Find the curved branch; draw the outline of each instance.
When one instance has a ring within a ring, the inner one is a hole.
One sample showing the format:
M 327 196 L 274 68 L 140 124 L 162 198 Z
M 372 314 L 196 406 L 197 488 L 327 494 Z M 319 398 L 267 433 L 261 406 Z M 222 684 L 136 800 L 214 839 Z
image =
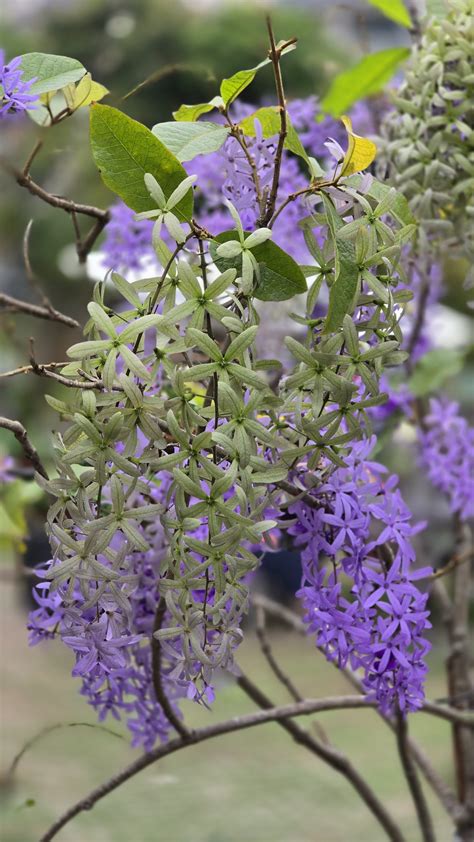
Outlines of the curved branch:
M 416 811 L 422 835 L 423 842 L 436 842 L 432 820 L 421 785 L 418 778 L 415 765 L 410 750 L 408 739 L 408 728 L 406 720 L 400 712 L 397 716 L 397 744 L 401 762 L 408 786 L 410 790 Z
M 373 708 L 375 704 L 359 696 L 347 696 L 345 697 L 330 697 L 323 699 L 309 699 L 301 703 L 290 704 L 259 711 L 190 731 L 186 738 L 181 736 L 169 741 L 137 759 L 121 771 L 93 790 L 84 798 L 80 800 L 63 814 L 40 839 L 39 842 L 50 842 L 62 828 L 81 812 L 92 809 L 97 802 L 140 772 L 157 761 L 188 746 L 203 742 L 216 737 L 275 721 L 288 720 L 294 717 L 334 710 L 353 708 Z M 450 712 L 442 706 L 431 703 L 430 707 L 443 712 L 443 718 L 449 718 Z M 309 740 L 314 739 L 307 734 Z M 455 711 L 456 716 L 461 712 Z
M 12 432 L 15 437 L 22 447 L 25 456 L 31 463 L 37 472 L 46 479 L 50 479 L 42 463 L 39 455 L 36 449 L 29 439 L 25 428 L 19 421 L 10 419 L 4 417 L 0 417 L 0 427 Z
M 46 306 L 38 305 L 22 301 L 4 293 L 0 293 L 0 305 L 3 305 L 7 310 L 17 312 L 22 312 L 33 317 L 62 323 L 70 327 L 79 328 L 80 326 L 79 322 L 55 309 L 52 305 Z

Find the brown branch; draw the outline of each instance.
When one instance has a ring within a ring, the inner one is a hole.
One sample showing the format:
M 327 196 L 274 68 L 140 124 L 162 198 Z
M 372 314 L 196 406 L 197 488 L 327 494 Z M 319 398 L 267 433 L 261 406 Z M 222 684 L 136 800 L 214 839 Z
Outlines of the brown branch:
M 471 573 L 468 565 L 457 565 L 453 577 L 453 609 L 447 625 L 450 647 L 450 651 L 447 661 L 449 695 L 456 708 L 468 708 L 473 697 L 474 689 L 470 674 L 469 610 L 470 604 Z M 461 803 L 465 804 L 472 814 L 471 832 L 474 832 L 474 731 L 467 730 L 459 725 L 453 725 L 453 736 L 458 796 Z M 472 540 L 469 527 L 456 518 L 457 542 L 458 555 L 462 556 L 472 551 Z
M 81 325 L 74 319 L 58 311 L 51 306 L 44 306 L 33 304 L 28 302 L 22 301 L 4 293 L 0 293 L 0 305 L 2 305 L 9 311 L 18 312 L 22 312 L 33 317 L 62 323 L 70 327 L 77 328 Z
M 267 26 L 270 43 L 269 57 L 272 62 L 280 116 L 280 128 L 274 162 L 273 178 L 270 192 L 264 216 L 259 221 L 259 225 L 266 225 L 274 214 L 279 185 L 284 146 L 288 132 L 288 119 L 283 81 L 280 62 L 283 47 L 277 47 L 270 17 L 268 15 L 267 20 Z M 291 41 L 286 43 L 294 43 L 295 38 Z
M 161 629 L 166 610 L 166 602 L 162 595 L 159 600 L 155 615 L 151 645 L 152 659 L 152 673 L 153 685 L 157 701 L 161 707 L 166 717 L 175 730 L 179 733 L 182 739 L 187 742 L 191 741 L 193 732 L 189 730 L 182 720 L 175 712 L 165 692 L 162 681 L 162 653 L 161 644 L 155 633 Z
M 57 368 L 63 367 L 69 364 L 70 360 L 69 361 L 55 362 L 36 364 L 36 366 L 30 365 L 26 365 L 4 372 L 0 373 L 0 378 L 7 378 L 19 375 L 31 373 L 37 373 L 36 370 L 38 367 L 42 369 L 42 374 L 46 371 L 51 371 Z
M 395 842 L 402 842 L 404 837 L 400 829 L 377 796 L 344 754 L 332 746 L 318 741 L 303 728 L 289 718 L 283 715 L 278 718 L 279 725 L 290 734 L 297 743 L 304 746 L 336 771 L 343 775 L 354 788 L 384 829 L 388 838 Z M 265 711 L 275 710 L 271 701 L 246 675 L 240 675 L 237 683 L 254 702 Z M 307 702 L 298 703 L 300 710 L 306 708 Z M 279 709 L 282 711 L 293 708 L 291 706 L 286 706 Z M 360 696 L 352 699 L 360 701 Z M 311 712 L 315 712 L 313 706 Z
M 93 790 L 84 798 L 80 800 L 63 814 L 40 839 L 39 842 L 50 842 L 62 828 L 81 812 L 92 809 L 96 803 L 147 767 L 159 760 L 188 746 L 200 743 L 218 736 L 254 727 L 270 722 L 283 720 L 302 715 L 310 715 L 314 713 L 340 709 L 340 697 L 313 700 L 262 710 L 196 729 L 190 732 L 188 738 L 178 737 L 163 744 L 137 759 L 121 771 Z M 402 842 L 403 837 L 399 835 L 392 838 Z M 382 804 L 381 809 L 385 814 L 385 809 Z M 308 733 L 308 739 L 313 740 Z
M 408 724 L 403 716 L 400 712 L 397 716 L 397 744 L 402 766 L 412 797 L 418 818 L 423 840 L 423 842 L 436 842 L 431 816 L 427 805 L 421 785 L 418 778 L 415 765 L 413 761 L 408 740 Z
M 51 206 L 61 209 L 72 216 L 76 237 L 76 250 L 81 263 L 85 262 L 86 258 L 103 229 L 110 219 L 110 212 L 92 205 L 76 202 L 68 198 L 56 195 L 46 190 L 33 180 L 30 174 L 31 165 L 41 146 L 41 142 L 37 142 L 32 152 L 28 158 L 22 170 L 17 169 L 1 156 L 0 165 L 14 177 L 18 185 L 26 189 L 32 194 Z M 77 214 L 89 217 L 95 220 L 94 224 L 83 239 L 79 234 L 74 218 Z
M 462 554 L 453 556 L 443 567 L 435 571 L 424 579 L 428 581 L 433 581 L 451 573 L 454 570 L 460 565 L 473 560 L 474 558 L 474 554 L 473 549 L 470 549 Z
M 256 631 L 262 652 L 275 676 L 286 689 L 293 700 L 299 702 L 303 701 L 303 697 L 289 676 L 283 669 L 274 654 L 266 632 L 266 620 L 265 609 L 261 606 L 257 606 L 256 611 Z M 318 721 L 313 723 L 316 732 L 320 739 L 327 744 L 331 743 L 328 736 Z
M 0 417 L 0 427 L 10 431 L 15 437 L 22 447 L 25 456 L 31 463 L 39 474 L 45 478 L 49 479 L 48 475 L 41 461 L 39 454 L 29 439 L 25 428 L 19 421 L 9 419 L 4 417 Z

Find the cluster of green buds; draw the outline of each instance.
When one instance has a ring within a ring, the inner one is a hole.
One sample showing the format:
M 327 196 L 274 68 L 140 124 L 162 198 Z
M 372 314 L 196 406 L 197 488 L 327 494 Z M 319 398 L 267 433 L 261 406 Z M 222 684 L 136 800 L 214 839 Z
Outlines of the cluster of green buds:
M 474 245 L 474 79 L 472 64 L 474 49 L 474 0 L 449 0 L 448 15 L 428 20 L 420 42 L 414 49 L 404 80 L 393 99 L 395 108 L 389 112 L 382 126 L 381 162 L 380 169 L 387 170 L 390 181 L 408 198 L 412 210 L 421 224 L 421 231 L 432 243 L 441 242 L 456 254 L 472 257 Z

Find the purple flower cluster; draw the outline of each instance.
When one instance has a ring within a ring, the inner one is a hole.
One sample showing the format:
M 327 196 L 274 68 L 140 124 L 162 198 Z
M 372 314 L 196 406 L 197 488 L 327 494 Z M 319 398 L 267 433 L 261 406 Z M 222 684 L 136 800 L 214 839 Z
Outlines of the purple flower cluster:
M 0 49 L 0 119 L 9 117 L 13 114 L 19 113 L 36 107 L 35 103 L 38 101 L 38 96 L 31 93 L 31 87 L 36 80 L 33 78 L 26 81 L 22 80 L 21 56 L 15 57 L 6 65 L 4 51 Z
M 53 591 L 49 581 L 41 581 L 33 591 L 38 606 L 29 616 L 30 643 L 35 644 L 47 639 L 57 637 L 75 653 L 76 662 L 71 674 L 82 679 L 82 693 L 97 713 L 100 722 L 110 715 L 117 719 L 125 717 L 132 736 L 132 744 L 150 750 L 157 739 L 166 740 L 171 726 L 158 703 L 153 689 L 152 634 L 159 597 L 160 568 L 167 551 L 163 532 L 159 523 L 150 524 L 145 533 L 151 549 L 145 553 L 127 551 L 128 568 L 122 582 L 115 578 L 103 592 L 95 604 L 90 606 L 81 588 L 76 586 L 71 596 L 66 586 L 60 586 Z M 180 681 L 175 669 L 180 654 L 174 649 L 162 645 L 161 670 L 161 683 L 177 714 L 177 701 L 190 693 L 189 682 Z M 160 487 L 155 493 L 156 502 L 166 496 L 170 481 L 164 477 Z M 127 548 L 122 535 L 117 534 L 112 540 L 118 554 Z M 110 567 L 110 560 L 104 554 L 100 563 Z M 41 575 L 46 576 L 52 561 Z
M 313 508 L 302 500 L 292 506 L 290 511 L 297 518 L 290 530 L 302 552 L 303 574 L 302 588 L 297 594 L 303 602 L 309 631 L 316 633 L 316 642 L 329 660 L 362 672 L 363 685 L 369 697 L 375 699 L 384 715 L 398 710 L 405 712 L 417 710 L 423 702 L 423 683 L 427 670 L 425 658 L 430 646 L 424 635 L 430 625 L 426 608 L 427 596 L 419 590 L 415 581 L 429 574 L 430 568 L 414 570 L 415 553 L 411 539 L 424 525 L 411 523 L 411 515 L 397 487 L 398 477 L 386 475 L 385 467 L 368 459 L 376 441 L 372 439 L 354 445 L 344 468 L 338 467 L 326 481 L 309 491 L 317 505 Z M 311 488 L 310 476 L 302 464 L 296 480 L 306 488 Z
M 474 428 L 469 426 L 467 420 L 460 415 L 458 403 L 444 400 L 431 399 L 430 410 L 424 419 L 424 426 L 419 431 L 419 439 L 421 463 L 426 470 L 429 478 L 435 487 L 441 490 L 448 497 L 452 511 L 464 521 L 474 516 Z

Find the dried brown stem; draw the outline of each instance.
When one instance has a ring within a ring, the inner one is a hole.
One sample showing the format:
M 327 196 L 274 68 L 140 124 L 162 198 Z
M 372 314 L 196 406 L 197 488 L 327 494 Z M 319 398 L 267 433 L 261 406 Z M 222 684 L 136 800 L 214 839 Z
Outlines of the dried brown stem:
M 152 669 L 153 685 L 157 701 L 160 705 L 167 719 L 183 740 L 189 742 L 192 738 L 192 733 L 186 726 L 182 720 L 175 712 L 165 692 L 162 681 L 162 651 L 160 641 L 154 634 L 161 629 L 166 611 L 166 603 L 163 595 L 159 600 L 155 616 L 153 628 L 153 633 L 151 645 L 152 655 Z
M 86 258 L 103 229 L 110 219 L 109 211 L 90 205 L 76 202 L 68 198 L 56 195 L 46 190 L 33 180 L 30 174 L 30 169 L 34 159 L 41 147 L 41 141 L 38 141 L 29 156 L 22 170 L 17 169 L 6 160 L 0 156 L 0 165 L 12 175 L 20 186 L 26 189 L 32 194 L 51 206 L 61 209 L 72 216 L 76 235 L 76 249 L 80 262 L 85 262 Z M 80 236 L 75 219 L 75 215 L 82 215 L 94 219 L 94 224 L 84 238 Z
M 81 325 L 74 319 L 54 309 L 51 305 L 43 306 L 34 304 L 17 299 L 4 293 L 0 293 L 0 306 L 3 306 L 6 310 L 16 312 L 21 312 L 36 318 L 59 322 L 71 327 L 77 328 Z
M 277 47 L 270 17 L 267 17 L 267 26 L 270 43 L 269 57 L 271 58 L 273 68 L 278 104 L 280 115 L 280 128 L 274 162 L 273 178 L 271 187 L 264 216 L 259 221 L 259 225 L 266 225 L 273 216 L 277 199 L 284 146 L 288 132 L 288 119 L 283 81 L 280 62 L 282 48 Z
M 31 463 L 40 475 L 47 479 L 49 478 L 45 468 L 42 463 L 38 452 L 29 439 L 25 428 L 19 421 L 10 419 L 4 417 L 0 417 L 0 427 L 12 432 L 15 437 L 22 447 L 25 456 Z
M 422 834 L 423 842 L 436 842 L 432 820 L 417 773 L 410 749 L 408 738 L 408 726 L 406 720 L 400 712 L 397 717 L 397 743 L 402 766 L 412 797 L 418 818 L 420 829 Z

